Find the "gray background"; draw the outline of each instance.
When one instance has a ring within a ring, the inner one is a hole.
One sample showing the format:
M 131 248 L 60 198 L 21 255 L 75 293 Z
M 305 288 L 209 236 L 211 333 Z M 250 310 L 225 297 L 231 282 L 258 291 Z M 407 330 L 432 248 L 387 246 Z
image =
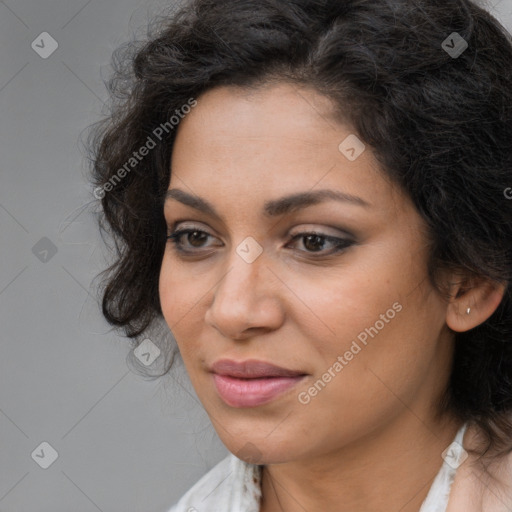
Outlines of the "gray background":
M 115 334 L 102 318 L 93 290 L 94 277 L 105 267 L 108 255 L 99 235 L 94 214 L 97 203 L 87 182 L 87 164 L 78 139 L 88 126 L 99 119 L 106 91 L 102 80 L 108 76 L 111 52 L 135 33 L 144 34 L 146 21 L 170 3 L 162 0 L 0 0 L 0 132 L 1 150 L 0 173 L 0 315 L 2 330 L 0 366 L 0 512 L 164 512 L 207 470 L 227 454 L 211 427 L 182 369 L 155 381 L 139 375 L 127 361 L 131 348 L 127 340 Z M 489 10 L 512 31 L 512 0 L 488 1 Z M 58 43 L 57 51 L 44 60 L 31 46 L 34 40 L 46 51 L 52 47 L 38 36 L 47 31 Z M 42 442 L 48 442 L 59 455 L 46 470 L 39 465 L 51 461 L 51 451 Z

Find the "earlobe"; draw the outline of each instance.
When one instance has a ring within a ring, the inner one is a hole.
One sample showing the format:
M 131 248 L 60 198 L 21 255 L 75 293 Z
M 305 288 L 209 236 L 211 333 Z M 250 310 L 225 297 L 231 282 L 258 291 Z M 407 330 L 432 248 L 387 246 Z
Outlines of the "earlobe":
M 471 286 L 457 285 L 454 294 L 447 307 L 446 314 L 446 322 L 449 328 L 456 332 L 465 332 L 485 322 L 495 312 L 502 300 L 506 289 L 506 283 L 498 283 L 481 278 L 483 279 L 473 280 Z

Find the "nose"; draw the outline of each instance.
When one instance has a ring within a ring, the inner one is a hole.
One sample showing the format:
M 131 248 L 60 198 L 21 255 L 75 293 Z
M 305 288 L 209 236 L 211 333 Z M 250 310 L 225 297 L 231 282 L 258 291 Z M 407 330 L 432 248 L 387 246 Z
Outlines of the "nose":
M 250 264 L 245 261 L 233 250 L 233 257 L 229 260 L 230 265 L 214 289 L 212 301 L 205 314 L 205 322 L 213 327 L 226 337 L 235 340 L 241 340 L 277 329 L 281 326 L 284 320 L 283 304 L 279 296 L 279 286 L 281 282 L 267 265 L 263 254 Z

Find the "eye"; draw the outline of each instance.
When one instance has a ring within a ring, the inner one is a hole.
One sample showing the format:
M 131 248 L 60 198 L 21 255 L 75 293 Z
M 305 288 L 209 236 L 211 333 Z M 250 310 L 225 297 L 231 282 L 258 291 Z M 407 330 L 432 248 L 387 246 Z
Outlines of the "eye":
M 302 245 L 307 249 L 300 252 L 313 253 L 319 253 L 323 256 L 337 253 L 345 249 L 354 244 L 353 240 L 335 237 L 317 232 L 311 232 L 307 233 L 300 233 L 292 237 L 292 241 L 298 240 L 302 240 Z M 331 244 L 332 249 L 329 251 L 322 250 L 326 244 Z
M 291 244 L 302 239 L 302 244 L 305 249 L 298 249 L 301 253 L 318 254 L 321 256 L 328 256 L 342 251 L 355 243 L 353 240 L 331 236 L 323 233 L 315 232 L 303 232 L 292 237 Z M 191 228 L 187 228 L 174 231 L 166 238 L 173 243 L 177 251 L 186 254 L 200 253 L 202 251 L 196 249 L 208 247 L 205 243 L 210 238 L 215 238 L 203 230 Z M 332 249 L 328 250 L 324 249 L 326 245 L 330 245 Z M 187 242 L 185 245 L 184 240 Z
M 177 230 L 167 236 L 168 241 L 175 245 L 176 250 L 183 252 L 195 252 L 183 248 L 182 237 L 186 236 L 186 240 L 187 239 L 191 247 L 200 248 L 204 246 L 202 245 L 207 238 L 212 236 L 210 234 L 204 231 L 198 229 L 189 228 L 185 229 Z

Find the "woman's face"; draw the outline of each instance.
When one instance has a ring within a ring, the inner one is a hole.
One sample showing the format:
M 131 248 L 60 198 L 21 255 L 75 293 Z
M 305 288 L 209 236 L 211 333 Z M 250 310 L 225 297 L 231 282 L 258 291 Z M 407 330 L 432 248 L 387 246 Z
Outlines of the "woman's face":
M 434 416 L 437 400 L 447 385 L 452 351 L 451 335 L 445 326 L 446 306 L 427 280 L 428 242 L 424 223 L 407 196 L 386 179 L 368 145 L 364 150 L 350 128 L 334 121 L 330 100 L 309 89 L 298 89 L 284 83 L 251 91 L 228 87 L 214 88 L 199 98 L 197 106 L 181 121 L 173 152 L 169 190 L 174 191 L 164 204 L 168 230 L 192 230 L 167 243 L 160 274 L 160 296 L 163 314 L 177 342 L 191 381 L 215 428 L 227 448 L 241 458 L 262 464 L 299 460 L 324 455 L 385 431 L 398 424 L 428 423 Z M 279 372 L 263 363 L 289 370 Z

